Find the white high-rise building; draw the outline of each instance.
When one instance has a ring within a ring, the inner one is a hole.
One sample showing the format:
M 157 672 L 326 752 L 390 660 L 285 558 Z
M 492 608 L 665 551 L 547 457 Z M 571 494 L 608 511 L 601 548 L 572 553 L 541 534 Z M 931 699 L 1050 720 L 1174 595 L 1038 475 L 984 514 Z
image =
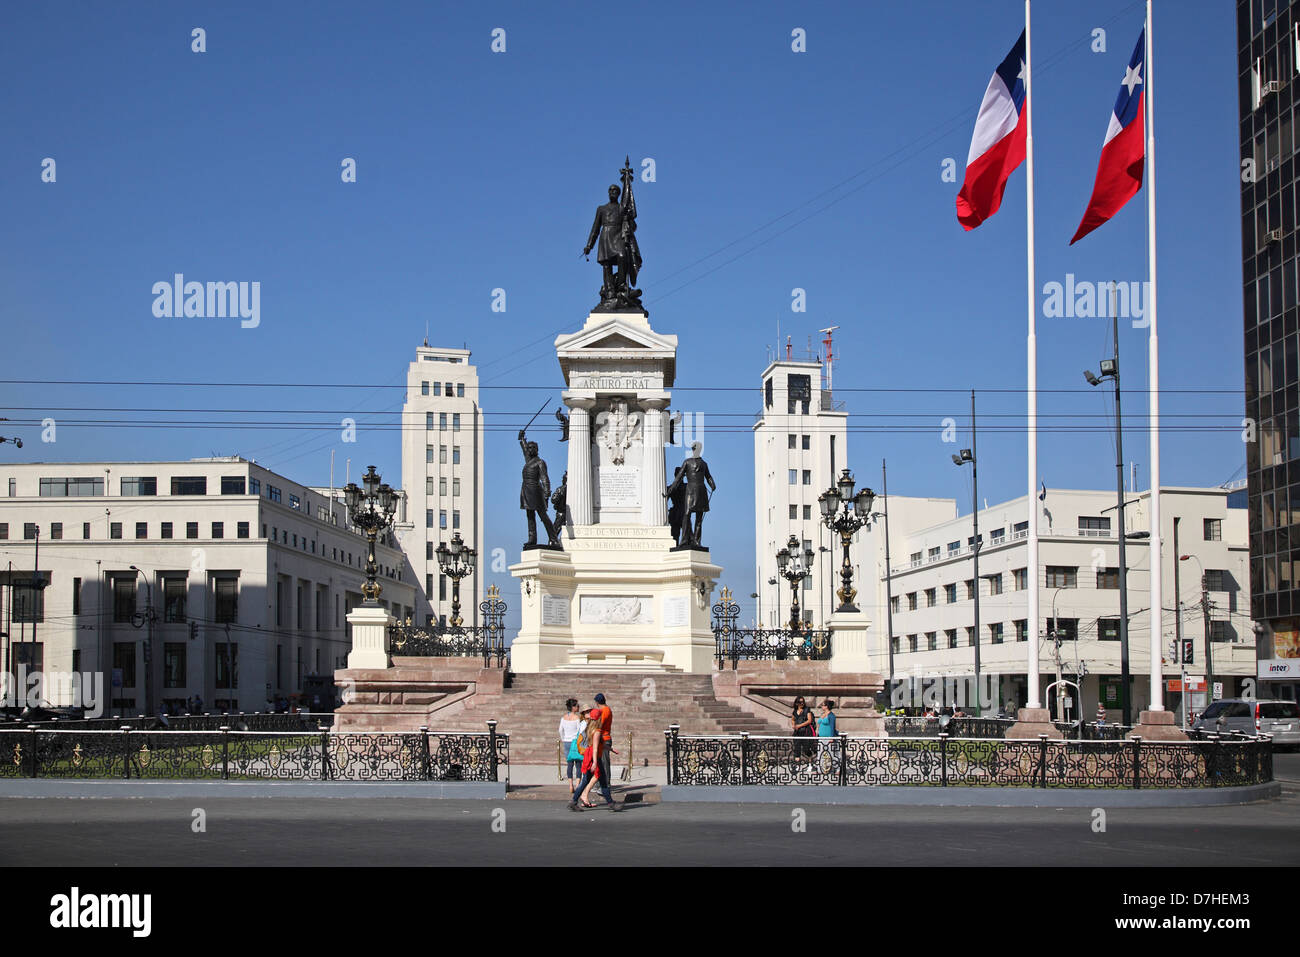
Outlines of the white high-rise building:
M 755 463 L 756 588 L 760 627 L 779 627 L 790 618 L 790 584 L 777 573 L 776 553 L 792 535 L 816 554 L 813 571 L 799 588 L 802 618 L 820 629 L 839 602 L 833 595 L 842 554 L 837 537 L 822 525 L 818 497 L 834 483 L 841 469 L 848 467 L 845 403 L 833 401 L 830 391 L 823 390 L 822 363 L 788 359 L 770 363 L 762 374 L 762 410 L 753 426 Z M 865 475 L 857 475 L 859 484 L 871 484 Z M 856 565 L 856 543 L 850 553 Z
M 477 371 L 469 362 L 470 350 L 429 347 L 426 341 L 409 367 L 407 397 L 402 416 L 402 485 L 406 498 L 406 521 L 397 527 L 398 537 L 423 587 L 423 597 L 417 600 L 416 622 L 446 621 L 451 616 L 452 582 L 441 573 L 435 554 L 439 542 L 449 542 L 457 531 L 464 542 L 478 550 L 474 571 L 461 585 L 461 618 L 466 625 L 479 624 L 478 606 L 484 592 L 483 575 L 487 554 L 484 519 L 484 432 Z

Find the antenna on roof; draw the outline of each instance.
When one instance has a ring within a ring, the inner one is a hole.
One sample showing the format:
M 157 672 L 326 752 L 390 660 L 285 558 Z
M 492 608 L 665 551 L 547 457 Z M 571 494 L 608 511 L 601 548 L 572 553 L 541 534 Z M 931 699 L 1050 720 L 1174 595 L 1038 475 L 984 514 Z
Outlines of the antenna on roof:
M 829 393 L 832 389 L 833 355 L 833 349 L 832 338 L 833 332 L 839 328 L 839 326 L 833 326 L 819 330 L 825 335 L 823 342 L 825 349 L 826 381 L 826 389 Z

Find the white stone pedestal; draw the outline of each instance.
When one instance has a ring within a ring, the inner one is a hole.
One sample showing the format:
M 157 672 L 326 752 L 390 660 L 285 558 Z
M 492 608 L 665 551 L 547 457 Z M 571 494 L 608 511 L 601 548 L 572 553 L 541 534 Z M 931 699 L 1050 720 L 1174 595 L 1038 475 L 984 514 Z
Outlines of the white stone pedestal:
M 711 563 L 707 551 L 673 550 L 670 531 L 662 526 L 598 524 L 573 526 L 564 540 L 564 551 L 529 548 L 509 571 L 521 582 L 521 628 L 511 647 L 511 670 L 522 673 L 562 670 L 710 673 L 715 649 L 711 615 L 713 590 L 722 568 Z
M 868 632 L 870 621 L 865 612 L 859 610 L 851 612 L 833 612 L 829 617 L 828 624 L 831 640 L 830 672 L 835 673 L 869 673 L 874 671 L 868 647 Z
M 397 621 L 381 605 L 367 605 L 363 604 L 353 609 L 348 615 L 346 620 L 352 627 L 352 646 L 347 659 L 347 668 L 352 669 L 385 669 L 389 667 L 388 644 L 388 628 Z

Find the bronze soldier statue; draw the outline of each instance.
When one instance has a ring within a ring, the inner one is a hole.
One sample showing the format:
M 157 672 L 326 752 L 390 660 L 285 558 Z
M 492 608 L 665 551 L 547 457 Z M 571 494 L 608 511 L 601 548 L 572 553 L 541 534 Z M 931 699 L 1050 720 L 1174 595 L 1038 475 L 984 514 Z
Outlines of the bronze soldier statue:
M 602 267 L 604 280 L 600 292 L 598 310 L 641 309 L 641 291 L 634 288 L 642 260 L 635 234 L 637 211 L 632 189 L 633 172 L 627 160 L 621 174 L 623 186 L 610 185 L 608 189 L 609 202 L 598 207 L 583 255 L 589 255 L 594 246 L 597 252 L 597 260 Z
M 685 517 L 685 508 L 686 488 L 677 481 L 682 471 L 682 466 L 675 466 L 673 485 L 675 489 L 670 496 L 670 506 L 668 512 L 668 519 L 675 547 L 682 544 L 682 529 Z
M 567 524 L 567 470 L 563 476 L 561 484 L 549 498 L 555 509 L 554 525 L 558 536 Z
M 548 536 L 548 544 L 554 546 L 559 544 L 556 531 L 547 514 L 547 502 L 550 496 L 550 484 L 545 462 L 539 457 L 537 443 L 525 440 L 526 430 L 520 430 L 518 437 L 525 461 L 522 473 L 522 482 L 520 498 L 520 508 L 527 511 L 528 541 L 525 547 L 537 547 L 536 517 L 540 517 Z
M 716 491 L 716 484 L 709 471 L 707 464 L 700 455 L 703 444 L 696 440 L 691 447 L 691 456 L 686 458 L 664 496 L 671 498 L 681 485 L 685 487 L 683 532 L 686 540 L 683 544 L 693 548 L 701 548 L 701 536 L 704 513 L 709 510 L 709 491 Z M 689 517 L 692 513 L 695 517 L 694 529 L 690 528 Z

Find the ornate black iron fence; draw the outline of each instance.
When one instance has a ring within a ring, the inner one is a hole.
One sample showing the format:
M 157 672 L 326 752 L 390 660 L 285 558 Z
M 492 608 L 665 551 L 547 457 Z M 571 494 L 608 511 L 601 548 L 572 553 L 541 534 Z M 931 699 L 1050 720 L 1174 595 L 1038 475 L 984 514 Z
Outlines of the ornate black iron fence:
M 929 738 L 860 738 L 841 735 L 831 738 L 681 735 L 675 726 L 664 733 L 669 784 L 689 786 L 816 785 L 1018 786 L 1048 788 L 1153 789 L 1212 788 L 1259 784 L 1273 780 L 1272 745 L 1268 738 L 1185 742 L 1024 740 Z
M 496 721 L 487 722 L 487 732 L 432 732 L 425 728 L 415 732 L 239 731 L 226 728 L 216 731 L 73 730 L 34 726 L 21 730 L 0 729 L 0 778 L 206 779 L 277 781 L 496 781 L 509 779 L 509 734 L 496 732 Z
M 464 626 L 440 625 L 424 628 L 412 625 L 410 618 L 389 628 L 390 654 L 395 657 L 403 656 L 444 657 L 482 657 L 484 667 L 507 667 L 508 649 L 505 642 L 504 621 L 507 605 L 494 592 L 478 606 L 483 618 L 483 625 Z
M 1012 719 L 940 716 L 936 717 L 914 716 L 885 716 L 886 733 L 892 737 L 919 737 L 936 738 L 945 732 L 950 738 L 1005 739 L 1007 729 L 1017 722 Z M 1124 740 L 1133 729 L 1129 726 L 1111 724 L 1054 722 L 1068 740 L 1107 741 Z
M 715 637 L 715 654 L 719 669 L 729 660 L 734 670 L 739 659 L 794 660 L 829 660 L 831 656 L 831 636 L 828 630 L 812 630 L 794 631 L 787 629 L 741 628 L 736 623 L 740 611 L 739 604 L 730 600 L 728 591 L 721 601 L 713 605 L 713 629 Z
M 332 712 L 239 712 L 195 715 L 168 716 L 164 719 L 142 716 L 114 718 L 110 717 L 90 719 L 60 719 L 52 721 L 32 722 L 19 720 L 0 723 L 0 730 L 25 730 L 35 723 L 40 729 L 53 730 L 61 729 L 86 731 L 99 730 L 120 731 L 124 726 L 136 731 L 214 731 L 227 727 L 234 731 L 301 731 L 314 732 L 333 724 L 334 716 Z

